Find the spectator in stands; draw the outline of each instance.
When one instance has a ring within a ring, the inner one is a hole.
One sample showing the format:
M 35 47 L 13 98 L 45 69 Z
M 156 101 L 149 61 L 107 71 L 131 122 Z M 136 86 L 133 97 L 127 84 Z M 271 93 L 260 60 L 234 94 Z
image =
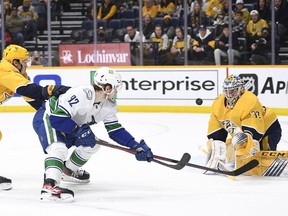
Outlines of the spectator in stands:
M 138 64 L 139 58 L 138 59 L 139 54 L 139 46 L 142 39 L 142 42 L 145 42 L 145 37 L 140 35 L 140 32 L 135 30 L 134 26 L 128 25 L 126 28 L 127 32 L 124 37 L 124 42 L 128 42 L 130 43 L 131 55 L 131 59 L 132 65 L 140 65 Z
M 228 0 L 224 0 L 222 3 L 222 7 L 218 13 L 216 17 L 216 21 L 217 25 L 221 26 L 220 27 L 225 24 L 228 23 L 229 19 L 229 13 L 228 15 L 229 9 L 229 4 Z M 232 18 L 234 17 L 234 13 L 232 11 Z
M 222 9 L 224 0 L 210 0 L 207 5 L 206 11 L 206 15 L 211 18 L 211 19 L 216 21 L 217 16 L 218 14 L 221 10 Z
M 101 25 L 98 29 L 97 34 L 97 43 L 108 43 L 112 41 L 112 35 L 109 34 L 109 31 L 105 31 L 104 27 L 102 26 Z M 93 42 L 93 37 L 92 40 Z
M 184 15 L 184 8 L 185 10 L 184 4 L 184 0 L 176 0 L 175 3 L 175 11 L 173 16 L 181 17 L 181 19 Z M 187 14 L 189 14 L 189 5 L 188 5 L 187 6 Z M 188 3 L 187 1 L 187 5 Z
M 89 20 L 93 20 L 94 18 L 93 19 L 94 15 L 94 0 L 90 0 L 90 4 L 89 5 L 86 9 L 86 19 Z
M 98 12 L 97 19 L 100 20 L 110 20 L 116 17 L 117 9 L 115 4 L 110 1 L 112 0 L 104 0 L 104 1 L 101 5 Z
M 152 44 L 148 44 L 151 46 L 146 46 L 147 48 L 147 56 L 151 56 L 151 55 L 158 59 L 158 65 L 165 65 L 167 60 L 166 57 L 167 57 L 168 49 L 170 45 L 168 36 L 164 32 L 163 28 L 159 23 L 157 26 L 156 24 L 154 31 L 151 36 L 150 38 L 150 42 L 152 42 Z
M 263 27 L 264 28 L 269 26 L 268 25 L 267 22 L 259 17 L 259 14 L 257 10 L 253 10 L 250 12 L 251 20 L 248 22 L 247 27 L 247 33 L 248 45 L 250 45 L 257 37 L 261 36 Z
M 23 31 L 24 23 L 22 17 L 18 16 L 18 9 L 15 7 L 13 7 L 11 13 L 11 15 L 6 18 L 6 24 L 5 22 L 6 28 L 6 30 L 11 34 L 13 42 L 14 43 L 22 46 L 24 43 L 24 38 Z
M 265 65 L 270 63 L 271 62 L 271 58 L 269 55 L 271 52 L 271 38 L 269 29 L 265 27 L 265 28 L 262 29 L 262 34 L 259 36 L 255 37 L 255 41 L 251 44 L 251 52 L 252 50 L 251 63 L 253 65 Z M 277 46 L 278 43 L 276 42 L 276 55 L 279 49 L 279 46 Z
M 239 51 L 238 36 L 237 38 L 236 34 L 232 34 L 232 49 L 229 49 L 229 29 L 228 24 L 224 24 L 223 26 L 222 24 L 222 33 L 219 38 L 219 39 L 216 44 L 216 48 L 214 52 L 214 57 L 216 66 L 217 65 L 221 65 L 221 58 L 231 56 L 231 63 L 232 65 L 236 62 L 233 60 L 238 59 L 242 58 L 241 57 Z
M 191 42 L 192 40 L 190 35 L 187 35 L 187 39 L 185 42 L 184 32 L 183 28 L 178 26 L 178 27 L 175 28 L 175 34 L 176 36 L 174 37 L 170 51 L 172 55 L 173 60 L 171 63 L 173 62 L 174 65 L 183 65 L 184 63 L 184 59 L 185 51 L 189 52 L 191 46 Z M 167 63 L 169 63 L 169 60 L 167 60 Z
M 157 17 L 158 11 L 158 9 L 156 5 L 155 5 L 153 0 L 144 0 L 143 3 L 144 1 L 144 6 L 142 8 L 142 14 L 143 16 L 147 14 L 150 14 L 151 18 L 153 18 Z
M 152 21 L 151 15 L 149 14 L 145 14 L 143 18 L 143 33 L 147 41 L 148 40 L 149 40 L 151 35 L 154 31 L 154 25 Z
M 196 0 L 191 2 L 190 11 L 190 15 L 192 13 L 195 7 L 194 6 L 195 3 L 199 3 L 202 10 L 202 11 L 206 12 L 207 5 L 207 1 L 205 0 Z
M 191 19 L 192 37 L 195 38 L 198 32 L 198 29 L 200 25 L 204 25 L 207 26 L 211 24 L 210 18 L 208 18 L 205 12 L 205 11 L 202 10 L 200 3 L 198 3 L 197 1 L 193 4 L 194 8 L 194 9 L 192 10 Z
M 126 28 L 127 33 L 125 34 L 124 38 L 124 42 L 140 42 L 142 39 L 142 42 L 145 42 L 146 41 L 144 36 L 142 37 L 140 36 L 140 32 L 136 30 L 133 26 L 129 25 Z
M 157 16 L 160 17 L 165 17 L 163 16 L 168 15 L 173 16 L 173 15 L 175 11 L 175 5 L 173 1 L 171 0 L 161 0 L 159 4 L 157 6 L 158 12 Z
M 24 31 L 23 29 L 24 39 L 27 40 L 33 40 L 36 34 L 37 28 L 38 13 L 37 12 L 35 9 L 35 7 L 30 4 L 30 0 L 23 0 L 23 5 L 19 6 L 18 9 L 18 14 L 21 18 L 22 17 L 24 24 Z
M 23 4 L 23 0 L 10 0 L 11 5 L 12 3 L 12 8 L 14 7 L 18 7 L 17 8 Z
M 57 0 L 58 3 L 64 12 L 68 12 L 71 11 L 70 1 L 68 0 Z
M 192 47 L 191 58 L 193 63 L 198 64 L 215 64 L 214 57 L 215 42 L 215 38 L 211 31 L 204 26 L 205 25 L 200 25 L 199 28 L 199 32 L 196 36 L 193 42 Z
M 175 35 L 175 30 L 172 24 L 171 17 L 170 15 L 166 15 L 165 17 L 164 15 L 163 22 L 163 30 L 166 35 L 167 33 L 167 35 L 169 39 L 173 39 Z
M 129 1 L 123 0 L 115 0 L 114 2 L 118 11 L 122 12 L 123 10 L 128 9 L 128 8 L 131 9 L 131 8 L 128 7 L 131 5 L 129 4 L 130 2 L 131 1 L 127 2 Z
M 5 43 L 6 46 L 14 42 L 12 41 L 13 39 L 11 35 L 8 31 L 4 31 L 4 35 Z M 2 44 L 2 30 L 0 26 L 0 44 Z
M 246 23 L 247 25 L 250 20 L 250 14 L 249 10 L 245 7 L 243 0 L 237 0 L 236 3 L 236 5 L 235 12 L 240 11 L 242 11 L 243 15 L 243 19 Z
M 10 0 L 5 0 L 4 3 L 4 9 L 5 19 L 6 17 L 11 15 L 11 5 L 9 1 Z
M 235 16 L 233 20 L 232 21 L 232 32 L 236 34 L 239 37 L 246 37 L 246 31 L 247 25 L 245 21 L 243 19 L 243 12 L 241 11 L 236 11 L 235 14 Z
M 257 0 L 256 8 L 254 8 L 258 11 L 259 15 L 260 18 L 265 20 L 268 24 L 271 20 L 271 14 L 270 3 L 269 3 L 265 0 Z
M 277 34 L 280 38 L 280 41 L 283 42 L 288 38 L 287 34 L 288 32 L 288 3 L 282 0 L 275 0 L 275 21 L 277 25 Z
M 31 58 L 31 65 L 38 65 L 47 66 L 48 64 L 47 58 L 46 60 L 39 51 L 35 50 L 33 53 L 32 57 Z

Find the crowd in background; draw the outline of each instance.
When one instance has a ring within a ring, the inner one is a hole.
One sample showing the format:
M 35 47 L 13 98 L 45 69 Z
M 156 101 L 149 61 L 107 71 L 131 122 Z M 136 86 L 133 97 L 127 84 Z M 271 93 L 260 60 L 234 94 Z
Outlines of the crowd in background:
M 229 13 L 229 0 L 186 0 L 188 6 L 184 6 L 184 0 L 142 0 L 142 10 L 143 22 L 139 25 L 139 1 L 115 0 L 97 1 L 96 11 L 97 29 L 97 42 L 130 42 L 132 51 L 136 57 L 139 50 L 139 42 L 143 41 L 144 59 L 152 59 L 153 64 L 163 65 L 172 64 L 184 64 L 185 52 L 191 64 L 218 65 L 228 63 L 228 56 L 232 56 L 232 64 L 269 64 L 271 56 L 271 4 L 270 0 L 232 0 L 232 30 L 228 27 Z M 38 17 L 39 4 L 46 5 L 46 1 L 24 0 L 20 1 L 4 0 L 5 16 L 6 43 L 15 43 L 25 46 L 25 41 L 33 39 L 37 32 L 47 29 L 47 20 Z M 274 0 L 276 35 L 274 43 L 276 48 L 276 60 L 278 60 L 278 51 L 288 38 L 288 7 L 287 0 Z M 56 1 L 50 1 L 51 5 L 52 16 L 53 20 L 60 11 L 70 11 L 70 1 L 60 0 Z M 85 14 L 86 18 L 82 23 L 94 22 L 94 1 L 92 0 L 86 4 Z M 232 31 L 232 49 L 229 48 L 229 31 Z M 187 15 L 187 29 L 184 29 L 185 15 Z M 187 36 L 184 35 L 184 30 L 187 30 Z M 92 36 L 89 42 L 93 43 Z M 138 26 L 142 26 L 141 32 Z

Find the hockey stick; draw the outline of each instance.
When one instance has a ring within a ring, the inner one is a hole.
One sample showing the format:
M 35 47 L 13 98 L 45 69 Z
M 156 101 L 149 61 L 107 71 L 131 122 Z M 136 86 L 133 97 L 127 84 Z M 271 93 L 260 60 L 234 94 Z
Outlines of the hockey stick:
M 223 174 L 231 176 L 237 176 L 246 172 L 252 169 L 258 165 L 259 164 L 258 160 L 254 159 L 248 162 L 248 163 L 237 169 L 232 171 L 227 171 L 210 168 L 208 167 L 195 164 L 189 163 L 188 162 L 189 161 L 191 156 L 187 153 L 186 153 L 182 156 L 180 161 L 160 156 L 154 155 L 154 159 L 155 158 L 159 160 L 153 160 L 154 162 L 159 163 L 159 164 L 164 162 L 158 161 L 161 160 L 176 163 L 176 165 L 171 165 L 165 163 L 161 165 L 167 166 L 171 168 L 176 167 L 181 169 L 186 165 L 187 166 L 207 171 L 211 171 L 217 173 Z M 97 143 L 97 144 L 106 146 L 112 148 L 125 151 L 129 153 L 133 154 L 137 153 L 133 150 L 132 150 L 119 146 L 112 144 L 98 138 Z M 182 161 L 181 160 L 186 157 L 187 157 L 187 163 L 186 161 Z M 184 164 L 186 162 L 186 163 L 184 166 Z
M 186 166 L 189 161 L 191 157 L 190 154 L 186 153 L 184 153 L 180 160 L 181 161 L 178 161 L 160 156 L 154 155 L 154 159 L 152 161 L 159 164 L 173 169 L 180 170 Z M 124 151 L 134 155 L 137 153 L 135 150 L 130 149 L 116 145 L 110 143 L 106 141 L 99 139 L 97 139 L 97 144 L 108 147 Z M 177 164 L 168 164 L 161 161 L 155 159 L 157 159 L 164 160 L 169 162 L 173 162 Z

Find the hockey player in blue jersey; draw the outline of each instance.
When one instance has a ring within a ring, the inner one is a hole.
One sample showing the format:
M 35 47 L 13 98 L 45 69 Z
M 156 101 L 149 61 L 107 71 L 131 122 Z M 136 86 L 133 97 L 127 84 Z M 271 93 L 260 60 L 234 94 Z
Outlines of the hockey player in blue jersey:
M 47 155 L 45 162 L 45 177 L 43 187 L 41 191 L 41 200 L 66 201 L 72 201 L 74 196 L 73 191 L 59 186 L 61 179 L 66 181 L 89 182 L 90 174 L 84 170 L 80 169 L 91 157 L 97 151 L 97 144 L 95 136 L 89 125 L 103 121 L 110 138 L 119 144 L 137 151 L 136 160 L 152 162 L 153 157 L 153 153 L 143 140 L 138 143 L 130 133 L 126 131 L 118 121 L 117 115 L 117 104 L 114 98 L 115 94 L 119 91 L 122 85 L 122 81 L 120 75 L 110 68 L 106 67 L 102 67 L 96 71 L 93 85 L 80 86 L 69 89 L 66 93 L 59 96 L 59 98 L 55 97 L 50 98 L 46 103 L 45 107 L 39 109 L 34 117 L 33 124 L 34 129 L 38 136 L 44 151 Z M 68 150 L 71 146 L 76 148 L 67 160 Z

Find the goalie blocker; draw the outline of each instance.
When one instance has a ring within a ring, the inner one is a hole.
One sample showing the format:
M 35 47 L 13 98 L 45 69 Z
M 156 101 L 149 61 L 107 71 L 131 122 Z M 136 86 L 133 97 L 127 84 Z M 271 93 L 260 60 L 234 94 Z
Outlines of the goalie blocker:
M 247 174 L 255 176 L 288 176 L 288 170 L 287 166 L 288 162 L 288 151 L 260 151 L 252 155 L 237 155 L 236 157 L 236 161 L 237 167 L 239 167 L 245 164 L 254 159 L 256 159 L 259 161 L 259 165 L 253 169 L 245 173 Z
M 241 145 L 235 146 L 231 143 L 231 139 L 227 139 L 226 146 L 221 145 L 221 147 L 213 148 L 212 143 L 217 143 L 217 141 L 208 141 L 207 146 L 210 151 L 214 149 L 221 149 L 223 150 L 219 150 L 218 157 L 222 163 L 228 162 L 229 163 L 235 161 L 235 167 L 236 169 L 250 162 L 251 161 L 256 159 L 260 163 L 256 167 L 244 173 L 248 175 L 259 176 L 288 176 L 288 151 L 267 151 L 259 150 L 259 145 L 258 141 L 252 139 L 252 138 L 248 133 L 248 139 L 245 145 Z M 225 146 L 227 148 L 224 150 Z M 209 163 L 206 164 L 209 165 Z

